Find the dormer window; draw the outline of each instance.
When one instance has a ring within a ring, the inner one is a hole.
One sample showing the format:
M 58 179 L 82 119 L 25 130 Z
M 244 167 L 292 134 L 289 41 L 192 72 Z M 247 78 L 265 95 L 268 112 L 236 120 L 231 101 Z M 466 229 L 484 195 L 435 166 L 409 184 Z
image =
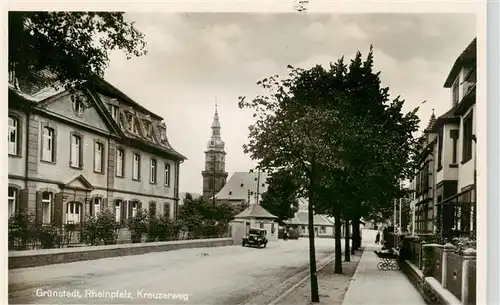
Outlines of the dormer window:
M 133 132 L 135 128 L 134 116 L 131 112 L 127 112 L 127 121 L 129 125 L 129 131 L 132 131 Z
M 152 133 L 152 127 L 151 122 L 144 120 L 145 135 L 146 137 L 150 137 Z
M 114 105 L 110 105 L 110 109 L 112 117 L 115 120 L 117 120 L 118 116 L 118 106 Z

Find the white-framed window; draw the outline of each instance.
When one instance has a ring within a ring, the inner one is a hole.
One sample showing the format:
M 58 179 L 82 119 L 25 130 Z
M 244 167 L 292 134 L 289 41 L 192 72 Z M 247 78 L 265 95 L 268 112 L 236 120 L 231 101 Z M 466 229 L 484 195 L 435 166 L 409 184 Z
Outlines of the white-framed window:
M 121 205 L 122 201 L 120 200 L 116 200 L 115 203 L 115 218 L 116 222 L 120 222 L 121 220 Z
M 144 120 L 143 123 L 144 121 L 145 135 L 146 137 L 150 137 L 152 133 L 152 126 L 151 122 Z
M 132 202 L 132 215 L 130 216 L 134 217 L 138 214 L 137 213 L 139 207 L 139 203 L 137 202 Z
M 321 226 L 320 228 L 320 232 L 321 234 L 325 234 L 326 232 L 326 227 L 325 226 Z
M 98 215 L 101 211 L 102 199 L 101 197 L 95 197 L 93 201 L 94 209 L 94 215 Z
M 111 114 L 113 119 L 116 120 L 117 120 L 118 116 L 118 106 L 114 105 L 110 105 Z
M 72 167 L 80 167 L 81 165 L 81 137 L 77 135 L 72 135 L 71 138 L 71 158 L 70 162 Z
M 52 204 L 53 194 L 49 192 L 43 192 L 42 197 L 42 214 L 43 224 L 47 224 L 51 223 L 52 209 Z
M 124 177 L 124 162 L 125 154 L 123 149 L 117 149 L 116 164 L 116 175 L 119 177 Z
M 73 109 L 76 115 L 81 116 L 83 113 L 85 108 L 82 101 L 77 98 L 73 102 Z
M 82 213 L 81 204 L 77 202 L 69 202 L 68 204 L 67 202 L 66 219 L 66 223 L 69 224 L 79 224 L 80 222 Z
M 136 153 L 134 153 L 133 156 L 133 174 L 132 178 L 136 180 L 139 180 L 140 178 L 140 155 Z
M 97 172 L 102 172 L 103 170 L 103 156 L 104 146 L 103 144 L 99 142 L 95 142 L 94 159 L 94 171 Z
M 150 164 L 150 183 L 156 183 L 157 177 L 157 161 L 155 159 L 151 159 Z
M 169 163 L 165 163 L 164 173 L 165 185 L 166 186 L 170 186 L 170 165 Z
M 54 129 L 44 126 L 42 132 L 42 159 L 43 161 L 52 162 L 54 161 L 54 148 L 55 150 L 54 143 Z
M 13 155 L 17 155 L 18 151 L 19 139 L 19 121 L 16 117 L 9 116 L 8 119 L 8 153 Z
M 16 188 L 10 187 L 8 189 L 8 212 L 9 217 L 15 214 L 17 208 L 18 202 L 17 198 L 18 192 L 18 191 Z

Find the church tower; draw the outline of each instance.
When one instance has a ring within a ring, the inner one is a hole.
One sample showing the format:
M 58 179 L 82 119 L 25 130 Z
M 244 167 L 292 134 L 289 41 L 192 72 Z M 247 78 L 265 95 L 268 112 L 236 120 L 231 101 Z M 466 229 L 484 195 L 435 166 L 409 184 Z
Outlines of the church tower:
M 211 128 L 212 130 L 212 134 L 210 139 L 207 144 L 207 149 L 205 152 L 205 169 L 202 173 L 203 181 L 203 197 L 206 199 L 212 197 L 219 192 L 226 183 L 226 181 L 228 174 L 225 170 L 225 158 L 226 152 L 224 151 L 225 145 L 224 141 L 221 139 L 220 132 L 221 127 L 217 109 L 217 105 L 215 105 L 215 112 Z

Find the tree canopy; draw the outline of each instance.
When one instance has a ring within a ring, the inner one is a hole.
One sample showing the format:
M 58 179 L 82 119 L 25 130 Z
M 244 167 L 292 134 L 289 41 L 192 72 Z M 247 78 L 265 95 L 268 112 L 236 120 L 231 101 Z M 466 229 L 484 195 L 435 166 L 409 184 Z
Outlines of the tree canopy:
M 276 215 L 280 224 L 283 225 L 285 220 L 292 218 L 298 210 L 298 185 L 292 174 L 284 170 L 280 170 L 273 173 L 267 180 L 268 186 L 267 191 L 262 196 L 261 205 L 272 214 Z
M 14 73 L 15 77 L 20 80 L 31 80 L 42 71 L 48 71 L 52 74 L 62 83 L 70 88 L 97 77 L 102 77 L 109 63 L 109 53 L 116 49 L 123 51 L 127 57 L 140 56 L 147 52 L 143 33 L 136 29 L 133 22 L 126 22 L 123 12 L 49 12 L 11 11 L 8 16 L 9 58 L 9 71 Z

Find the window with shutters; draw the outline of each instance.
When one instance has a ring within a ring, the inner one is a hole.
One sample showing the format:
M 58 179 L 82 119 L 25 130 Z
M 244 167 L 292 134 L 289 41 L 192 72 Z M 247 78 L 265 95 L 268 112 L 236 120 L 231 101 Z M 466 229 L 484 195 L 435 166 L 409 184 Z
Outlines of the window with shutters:
M 157 161 L 155 159 L 151 159 L 150 162 L 150 183 L 155 184 L 156 184 L 157 176 Z
M 50 224 L 51 222 L 52 214 L 53 198 L 53 194 L 49 192 L 43 192 L 42 195 L 42 201 L 41 199 L 42 207 L 42 220 L 44 224 Z
M 42 130 L 42 160 L 48 162 L 54 162 L 55 160 L 55 144 L 54 146 L 55 138 L 55 133 L 54 129 L 46 126 L 44 126 Z
M 121 206 L 123 201 L 119 200 L 116 200 L 115 203 L 115 219 L 118 224 L 121 220 Z
M 123 149 L 117 149 L 116 161 L 116 176 L 119 177 L 124 177 L 124 173 L 125 157 L 125 153 Z
M 133 174 L 132 178 L 135 180 L 139 180 L 140 178 L 140 156 L 138 153 L 134 153 L 133 158 Z
M 149 205 L 149 215 L 151 218 L 155 218 L 156 216 L 156 202 L 150 202 Z
M 8 154 L 13 155 L 18 155 L 19 153 L 19 143 L 20 145 L 19 138 L 19 119 L 13 116 L 9 116 L 8 119 Z
M 93 203 L 94 206 L 93 207 L 94 215 L 98 215 L 101 211 L 101 209 L 103 198 L 99 197 L 95 197 Z
M 70 152 L 71 150 L 70 162 L 70 166 L 74 168 L 81 168 L 82 166 L 82 138 L 81 136 L 76 134 L 72 134 L 71 137 L 71 145 Z
M 13 187 L 9 187 L 8 190 L 8 212 L 9 217 L 15 214 L 18 204 L 18 191 L 17 189 Z
M 82 210 L 82 206 L 81 203 L 75 202 L 69 202 L 68 204 L 67 202 L 66 217 L 66 223 L 69 224 L 79 224 L 81 221 Z

